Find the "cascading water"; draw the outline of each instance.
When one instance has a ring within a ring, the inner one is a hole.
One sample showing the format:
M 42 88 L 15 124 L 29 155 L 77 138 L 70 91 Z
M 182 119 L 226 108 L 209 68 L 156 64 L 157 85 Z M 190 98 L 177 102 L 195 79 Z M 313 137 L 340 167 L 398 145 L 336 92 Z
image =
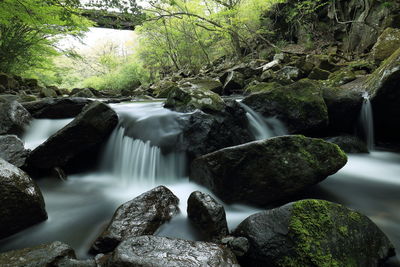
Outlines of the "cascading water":
M 287 134 L 287 131 L 283 123 L 274 117 L 269 118 L 265 118 L 243 103 L 239 102 L 241 106 L 246 112 L 246 116 L 248 119 L 251 133 L 253 134 L 256 140 L 260 140 L 270 138 L 275 136 L 279 136 Z
M 365 91 L 362 95 L 364 99 L 361 111 L 360 121 L 362 126 L 364 137 L 369 151 L 375 150 L 374 149 L 374 133 L 373 114 L 372 107 L 369 94 Z

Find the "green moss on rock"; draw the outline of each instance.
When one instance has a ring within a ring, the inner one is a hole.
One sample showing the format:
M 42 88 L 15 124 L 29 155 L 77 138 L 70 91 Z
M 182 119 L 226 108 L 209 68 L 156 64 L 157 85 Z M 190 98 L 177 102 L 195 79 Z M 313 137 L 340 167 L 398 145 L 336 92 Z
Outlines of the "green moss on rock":
M 380 62 L 386 59 L 392 55 L 400 46 L 400 29 L 392 28 L 388 28 L 383 31 L 383 32 L 378 39 L 372 50 L 372 56 L 374 60 Z

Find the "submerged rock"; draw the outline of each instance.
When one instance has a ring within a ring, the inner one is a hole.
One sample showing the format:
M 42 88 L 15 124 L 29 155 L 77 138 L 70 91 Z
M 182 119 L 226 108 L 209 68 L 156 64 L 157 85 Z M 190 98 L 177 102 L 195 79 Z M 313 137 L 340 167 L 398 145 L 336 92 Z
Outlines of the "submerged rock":
M 47 171 L 56 167 L 60 167 L 72 170 L 86 168 L 93 161 L 97 159 L 97 151 L 101 148 L 101 144 L 106 141 L 108 137 L 118 123 L 118 115 L 108 105 L 98 102 L 94 102 L 86 106 L 86 107 L 73 121 L 53 135 L 44 143 L 33 150 L 27 160 L 29 167 L 34 169 Z
M 309 199 L 294 202 L 278 208 L 261 212 L 250 216 L 241 223 L 234 232 L 234 236 L 242 236 L 248 238 L 250 245 L 250 249 L 244 257 L 240 258 L 241 266 L 285 266 L 289 267 L 308 266 L 333 266 L 370 267 L 381 266 L 389 257 L 395 255 L 393 246 L 383 232 L 367 217 L 355 211 L 338 204 L 322 200 L 313 200 Z
M 187 210 L 188 217 L 199 230 L 206 236 L 207 240 L 211 241 L 215 241 L 219 240 L 223 237 L 227 236 L 229 232 L 226 219 L 226 215 L 224 207 L 220 204 L 213 198 L 209 195 L 198 191 L 195 191 L 189 196 Z
M 28 227 L 38 223 L 47 219 L 47 214 L 45 210 L 45 204 L 40 189 L 32 179 L 24 172 L 20 169 L 1 159 L 0 160 L 0 212 L 0 239 L 11 235 Z
M 84 106 L 92 102 L 92 101 L 85 98 L 71 97 L 66 98 L 47 98 L 42 100 L 23 103 L 24 108 L 30 112 L 34 118 L 43 118 L 56 119 L 71 118 L 76 116 L 83 110 Z
M 96 240 L 92 246 L 90 252 L 91 254 L 106 253 L 112 251 L 117 247 L 120 242 L 134 236 L 151 235 L 163 224 L 168 221 L 174 216 L 179 213 L 179 199 L 167 188 L 163 186 L 159 186 L 147 192 L 120 206 L 116 211 L 110 223 L 104 231 Z
M 319 131 L 328 125 L 328 112 L 322 95 L 322 91 L 318 84 L 307 79 L 303 79 L 289 86 L 272 86 L 272 84 L 259 84 L 254 86 L 260 89 L 247 89 L 250 91 L 259 91 L 261 92 L 250 95 L 243 99 L 243 103 L 266 117 L 270 117 L 275 116 L 283 122 L 287 127 L 290 133 L 306 133 Z
M 31 119 L 31 116 L 27 110 L 20 104 L 16 101 L 6 101 L 3 103 L 0 102 L 0 135 L 9 134 L 14 134 L 19 136 L 23 134 L 25 128 L 29 123 Z
M 107 267 L 118 266 L 132 267 L 139 266 L 166 267 L 210 266 L 231 266 L 240 267 L 233 253 L 228 249 L 222 246 L 213 243 L 192 241 L 155 236 L 141 236 L 131 238 L 124 241 L 117 247 L 108 260 Z
M 336 145 L 319 139 L 307 138 L 303 136 L 296 135 L 278 137 L 227 148 L 202 156 L 194 160 L 191 166 L 190 180 L 205 186 L 211 190 L 226 203 L 239 202 L 260 205 L 266 205 L 281 200 L 286 199 L 323 180 L 328 176 L 335 173 L 347 163 L 347 155 Z
M 24 144 L 17 136 L 13 135 L 3 135 L 5 136 L 0 136 L 0 158 L 2 158 L 20 169 L 25 163 L 25 161 L 30 151 L 24 148 Z
M 76 259 L 75 253 L 71 247 L 65 244 L 58 241 L 49 244 L 45 244 L 29 248 L 11 251 L 0 254 L 0 266 L 5 267 L 45 267 L 43 266 L 61 267 L 63 266 L 88 267 L 92 265 L 72 265 L 74 264 L 67 265 L 66 262 L 73 263 L 73 259 Z

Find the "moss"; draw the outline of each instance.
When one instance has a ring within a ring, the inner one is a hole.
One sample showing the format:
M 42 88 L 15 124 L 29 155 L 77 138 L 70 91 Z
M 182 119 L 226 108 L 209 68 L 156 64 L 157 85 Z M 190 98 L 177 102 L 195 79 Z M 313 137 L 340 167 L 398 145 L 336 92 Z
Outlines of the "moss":
M 356 76 L 354 72 L 349 68 L 344 68 L 329 75 L 329 77 L 326 83 L 330 86 L 340 86 L 350 82 L 356 79 Z
M 273 82 L 269 83 L 262 83 L 251 86 L 250 85 L 247 89 L 246 87 L 246 93 L 266 92 L 270 92 L 276 89 L 283 88 L 281 87 L 283 86 L 276 82 Z

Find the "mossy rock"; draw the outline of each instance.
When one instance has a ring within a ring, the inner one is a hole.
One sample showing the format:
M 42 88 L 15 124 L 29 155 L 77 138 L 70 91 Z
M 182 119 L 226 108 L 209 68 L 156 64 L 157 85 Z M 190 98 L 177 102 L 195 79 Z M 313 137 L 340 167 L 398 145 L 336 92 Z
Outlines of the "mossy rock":
M 190 180 L 200 184 L 208 188 L 226 203 L 235 203 L 239 202 L 258 205 L 268 205 L 277 201 L 286 200 L 323 180 L 328 176 L 335 173 L 347 163 L 347 156 L 338 146 L 320 139 L 309 138 L 299 135 L 291 135 L 272 138 L 223 149 L 200 157 L 194 160 L 191 166 Z
M 347 153 L 369 153 L 366 143 L 362 141 L 362 140 L 355 136 L 347 135 L 343 135 L 341 136 L 332 137 L 324 139 L 327 141 L 338 145 L 341 149 Z
M 246 88 L 245 93 L 248 94 L 254 93 L 267 92 L 283 87 L 282 85 L 276 82 L 271 82 L 267 83 L 260 83 L 255 85 L 249 86 Z
M 369 267 L 382 266 L 387 259 L 395 254 L 393 246 L 385 235 L 369 218 L 362 214 L 338 204 L 322 200 L 307 199 L 294 202 L 278 208 L 261 212 L 249 217 L 242 222 L 235 231 L 234 235 L 248 238 L 250 245 L 249 253 L 240 260 L 241 266 L 259 266 L 304 267 L 310 266 L 321 267 Z
M 170 92 L 179 86 L 178 85 L 176 82 L 165 80 L 161 81 L 160 81 L 152 85 L 151 88 L 153 91 L 153 95 L 158 98 L 167 98 Z
M 93 93 L 89 88 L 82 88 L 84 89 L 80 89 L 77 93 L 73 94 L 74 97 L 79 97 L 90 98 L 94 98 L 96 97 Z
M 316 80 L 327 80 L 329 77 L 331 73 L 329 71 L 321 69 L 317 67 L 315 67 L 311 72 L 308 77 L 309 79 Z
M 322 92 L 319 83 L 308 79 L 303 79 L 288 86 L 278 86 L 274 83 L 264 83 L 247 88 L 250 91 L 260 91 L 244 98 L 243 103 L 266 117 L 270 117 L 275 116 L 279 119 L 284 122 L 288 129 L 292 133 L 307 133 L 321 130 L 328 124 L 328 111 L 322 96 Z
M 57 92 L 53 89 L 49 87 L 41 87 L 40 89 L 40 93 L 39 93 L 41 97 L 57 97 Z
M 386 28 L 380 36 L 377 41 L 372 50 L 372 56 L 375 61 L 379 62 L 383 61 L 392 55 L 400 46 L 400 29 L 390 28 Z
M 181 86 L 186 88 L 197 89 L 207 91 L 211 91 L 220 95 L 224 94 L 223 93 L 223 85 L 219 80 L 210 78 L 196 78 L 194 79 L 187 79 L 181 82 L 180 84 Z
M 206 90 L 187 88 L 176 87 L 171 90 L 165 103 L 165 107 L 174 110 L 181 112 L 189 112 L 198 109 L 202 110 L 206 112 L 221 111 L 225 108 L 225 104 L 222 98 L 217 94 L 213 92 Z
M 356 79 L 357 78 L 356 75 L 351 69 L 347 68 L 344 68 L 340 70 L 330 74 L 326 83 L 331 86 L 340 86 L 350 82 Z

